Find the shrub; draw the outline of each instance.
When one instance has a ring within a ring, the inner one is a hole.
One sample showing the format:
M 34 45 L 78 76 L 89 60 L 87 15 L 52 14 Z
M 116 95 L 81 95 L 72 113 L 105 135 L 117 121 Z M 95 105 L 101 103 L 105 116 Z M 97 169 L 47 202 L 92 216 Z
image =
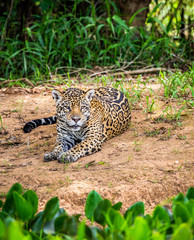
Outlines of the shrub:
M 123 215 L 119 212 L 123 203 L 119 202 L 113 205 L 108 199 L 104 199 L 95 191 L 91 191 L 86 199 L 85 212 L 86 217 L 91 221 L 91 225 L 86 225 L 85 220 L 79 221 L 80 214 L 69 216 L 65 210 L 59 207 L 59 201 L 57 197 L 51 199 L 47 202 L 43 211 L 37 213 L 38 205 L 38 197 L 34 191 L 28 190 L 23 193 L 21 185 L 17 183 L 12 186 L 7 195 L 4 203 L 0 200 L 0 208 L 2 208 L 0 215 L 0 240 L 14 240 L 18 239 L 23 240 L 53 239 L 57 240 L 64 239 L 93 239 L 97 240 L 110 239 L 129 239 L 138 240 L 143 239 L 162 240 L 166 239 L 181 240 L 192 240 L 194 236 L 194 188 L 189 188 L 185 196 L 181 193 L 177 195 L 174 199 L 172 207 L 172 211 L 164 207 L 158 205 L 154 210 L 152 215 L 144 214 L 144 202 L 138 202 L 128 208 Z M 93 222 L 98 223 L 98 227 L 94 226 Z

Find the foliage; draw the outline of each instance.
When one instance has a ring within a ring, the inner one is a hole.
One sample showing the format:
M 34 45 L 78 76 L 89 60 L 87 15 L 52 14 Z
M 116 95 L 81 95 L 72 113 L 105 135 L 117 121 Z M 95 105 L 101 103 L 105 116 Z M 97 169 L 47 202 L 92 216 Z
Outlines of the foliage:
M 75 67 L 90 69 L 97 65 L 102 67 L 112 65 L 114 69 L 121 68 L 124 70 L 130 68 L 135 69 L 148 66 L 146 65 L 161 66 L 165 65 L 179 67 L 183 65 L 190 65 L 189 59 L 191 59 L 191 39 L 182 39 L 179 37 L 180 29 L 180 20 L 176 25 L 170 24 L 166 25 L 162 23 L 162 20 L 157 18 L 157 11 L 161 8 L 162 4 L 157 4 L 149 13 L 147 21 L 151 26 L 151 30 L 149 31 L 142 27 L 136 28 L 131 26 L 134 16 L 129 20 L 129 24 L 124 21 L 120 16 L 119 10 L 113 1 L 108 0 L 103 2 L 101 6 L 94 5 L 94 1 L 87 1 L 87 7 L 82 15 L 80 5 L 86 1 L 72 1 L 70 9 L 64 2 L 63 10 L 59 1 L 40 1 L 35 1 L 39 5 L 39 14 L 33 16 L 33 21 L 22 30 L 22 38 L 17 30 L 17 5 L 20 1 L 17 1 L 10 17 L 9 31 L 5 32 L 8 12 L 1 17 L 0 36 L 1 40 L 0 59 L 1 68 L 0 72 L 1 76 L 0 80 L 7 79 L 26 78 L 30 78 L 34 83 L 50 76 L 50 73 L 59 74 L 69 70 L 72 66 Z M 174 30 L 174 26 L 177 26 L 176 37 L 169 34 Z M 175 14 L 177 8 L 172 8 L 175 12 L 172 16 L 177 19 Z M 162 29 L 157 31 L 158 24 Z M 63 69 L 64 66 L 69 68 Z
M 191 94 L 193 94 L 194 82 L 194 69 L 190 69 L 190 71 L 186 71 L 185 73 L 178 72 L 169 74 L 167 77 L 166 74 L 161 72 L 160 75 L 159 80 L 162 85 L 163 85 L 164 89 L 164 94 L 167 99 L 171 97 L 174 98 L 187 97 L 191 91 Z
M 79 219 L 80 215 L 75 215 L 69 216 L 64 209 L 59 208 L 59 201 L 57 197 L 50 199 L 47 203 L 43 211 L 37 214 L 38 204 L 38 197 L 34 191 L 30 190 L 23 193 L 21 185 L 18 182 L 11 187 L 4 203 L 0 199 L 0 207 L 2 210 L 0 213 L 0 240 L 6 240 L 19 239 L 23 240 L 53 239 L 57 240 L 64 239 L 93 239 L 97 240 L 110 239 L 129 239 L 138 240 L 143 239 L 162 240 L 167 239 L 180 240 L 184 239 L 189 240 L 193 239 L 194 235 L 194 188 L 189 188 L 185 196 L 181 193 L 177 195 L 174 199 L 172 207 L 172 212 L 168 209 L 158 205 L 154 210 L 152 215 L 147 214 L 145 215 L 143 202 L 138 202 L 133 205 L 122 215 L 120 210 L 123 203 L 119 202 L 113 205 L 108 199 L 104 199 L 95 191 L 90 192 L 87 198 L 85 208 L 85 213 L 86 217 L 94 222 L 98 223 L 101 227 L 97 227 L 93 225 L 86 225 L 85 220 L 81 221 Z

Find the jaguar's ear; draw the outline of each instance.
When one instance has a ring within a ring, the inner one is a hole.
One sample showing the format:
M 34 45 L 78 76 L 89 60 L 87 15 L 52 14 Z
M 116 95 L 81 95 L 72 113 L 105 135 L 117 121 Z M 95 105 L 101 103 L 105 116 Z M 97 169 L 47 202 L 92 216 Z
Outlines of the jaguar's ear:
M 58 104 L 61 99 L 62 101 L 62 96 L 61 92 L 57 90 L 53 90 L 52 92 L 52 96 L 57 106 L 57 104 Z
M 91 101 L 93 96 L 94 96 L 95 92 L 95 90 L 93 89 L 91 89 L 87 91 L 86 94 L 86 99 L 90 102 Z

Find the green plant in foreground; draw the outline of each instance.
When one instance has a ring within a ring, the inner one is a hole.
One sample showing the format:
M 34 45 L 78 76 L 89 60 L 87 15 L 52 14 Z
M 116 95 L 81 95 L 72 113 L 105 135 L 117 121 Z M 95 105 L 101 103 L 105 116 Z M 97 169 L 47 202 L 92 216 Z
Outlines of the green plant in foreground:
M 185 196 L 181 193 L 174 198 L 172 206 L 172 212 L 166 208 L 162 207 L 158 205 L 154 210 L 152 215 L 145 214 L 144 202 L 138 202 L 128 208 L 123 215 L 119 212 L 123 203 L 119 202 L 113 205 L 108 199 L 104 199 L 94 190 L 89 193 L 85 205 L 85 216 L 91 221 L 91 225 L 85 224 L 86 219 L 82 221 L 79 220 L 80 214 L 69 216 L 65 210 L 59 207 L 59 201 L 57 197 L 51 199 L 47 202 L 43 211 L 37 213 L 38 205 L 38 197 L 34 191 L 28 190 L 23 193 L 21 185 L 17 183 L 12 186 L 7 195 L 5 202 L 0 200 L 0 208 L 2 209 L 0 213 L 0 240 L 36 240 L 43 239 L 48 240 L 53 239 L 57 240 L 66 239 L 74 239 L 85 240 L 90 239 L 99 240 L 108 239 L 155 240 L 163 240 L 167 239 L 178 240 L 192 240 L 194 236 L 194 188 L 189 188 Z M 93 225 L 94 222 L 99 224 L 100 228 Z

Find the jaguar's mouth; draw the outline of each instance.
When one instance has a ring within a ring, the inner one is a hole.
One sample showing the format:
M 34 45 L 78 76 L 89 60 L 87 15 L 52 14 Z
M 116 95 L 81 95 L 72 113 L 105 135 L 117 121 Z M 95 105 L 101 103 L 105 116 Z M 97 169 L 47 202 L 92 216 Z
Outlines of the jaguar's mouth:
M 70 126 L 71 130 L 75 131 L 79 131 L 81 127 L 82 126 L 80 126 L 76 124 L 72 126 Z

